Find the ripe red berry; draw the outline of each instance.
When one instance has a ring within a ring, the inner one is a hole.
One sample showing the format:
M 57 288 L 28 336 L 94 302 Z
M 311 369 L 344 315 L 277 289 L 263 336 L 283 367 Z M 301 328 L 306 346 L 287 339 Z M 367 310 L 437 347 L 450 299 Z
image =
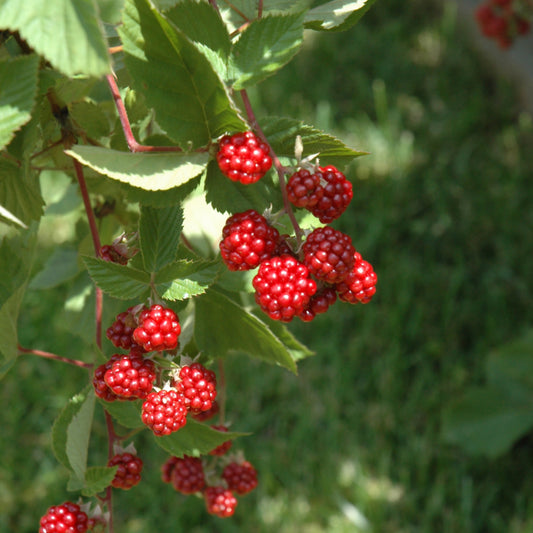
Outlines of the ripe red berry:
M 139 483 L 141 479 L 141 473 L 143 466 L 143 462 L 141 458 L 131 453 L 125 452 L 125 453 L 114 455 L 108 462 L 107 467 L 118 466 L 118 468 L 114 478 L 111 483 L 112 487 L 128 490 Z
M 45 514 L 40 520 L 40 524 L 39 533 L 85 533 L 88 528 L 88 517 L 86 513 L 80 510 L 80 506 L 69 501 L 59 505 L 50 507 Z
M 315 281 L 310 278 L 308 268 L 293 257 L 286 255 L 272 258 L 263 262 L 252 282 L 255 292 L 255 299 L 263 311 L 269 315 L 272 319 L 286 322 L 290 321 L 305 308 L 310 298 L 316 291 L 317 287 Z
M 115 317 L 115 321 L 113 323 L 106 331 L 106 336 L 116 347 L 128 350 L 132 348 L 140 348 L 133 339 L 133 333 L 138 324 L 132 312 L 133 308 L 132 306 L 125 311 L 120 313 Z
M 202 491 L 205 486 L 205 480 L 203 466 L 201 459 L 184 455 L 184 458 L 178 458 L 172 471 L 171 477 L 171 481 L 176 491 L 186 494 L 191 494 Z
M 222 456 L 226 454 L 232 446 L 233 440 L 229 440 L 224 442 L 209 452 L 209 455 L 216 456 Z M 211 428 L 221 432 L 227 432 L 228 428 L 223 425 L 212 425 Z
M 255 268 L 263 261 L 271 257 L 275 251 L 280 237 L 278 230 L 268 224 L 267 220 L 255 210 L 250 209 L 244 212 L 235 214 L 228 218 L 222 232 L 223 238 L 219 245 L 222 259 L 229 269 L 233 271 L 248 270 Z
M 338 218 L 344 212 L 351 201 L 353 196 L 352 184 L 346 178 L 343 173 L 336 169 L 336 167 L 331 165 L 324 167 L 319 167 L 317 173 L 320 177 L 321 187 L 323 191 L 323 195 L 315 205 L 307 209 L 323 223 L 329 223 Z
M 178 317 L 172 309 L 166 308 L 158 304 L 154 304 L 150 308 L 141 312 L 139 316 L 139 326 L 134 330 L 133 335 L 134 341 L 141 345 L 147 352 L 154 351 L 172 350 L 176 348 L 178 344 L 178 338 L 181 332 L 181 328 Z
M 215 416 L 219 412 L 220 406 L 216 400 L 212 402 L 212 406 L 209 410 L 196 413 L 191 413 L 191 416 L 196 420 L 201 422 L 209 420 Z
M 178 430 L 185 425 L 187 412 L 183 395 L 174 389 L 164 390 L 149 393 L 142 405 L 142 413 L 141 417 L 144 424 L 151 428 L 156 436 L 168 435 L 173 432 Z
M 320 280 L 333 284 L 342 281 L 351 270 L 354 264 L 354 257 L 355 249 L 349 236 L 329 226 L 314 229 L 307 237 L 302 248 L 304 255 L 304 263 L 308 268 L 310 273 Z
M 355 260 L 355 264 L 352 270 L 344 280 L 335 286 L 339 299 L 349 303 L 369 303 L 376 291 L 377 276 L 373 269 L 372 265 L 362 259 L 360 254 L 357 251 L 354 255 Z
M 320 178 L 320 174 L 316 173 L 312 173 L 308 170 L 302 168 L 292 175 L 287 182 L 287 194 L 290 202 L 297 207 L 306 208 L 314 207 L 324 195 L 324 190 L 321 185 Z
M 182 367 L 179 375 L 179 379 L 174 385 L 177 390 L 182 393 L 185 399 L 185 404 L 191 413 L 197 413 L 210 410 L 217 394 L 216 387 L 216 376 L 214 372 L 206 368 L 199 363 L 192 363 L 191 365 Z
M 227 465 L 224 469 L 222 476 L 226 482 L 229 489 L 238 494 L 243 495 L 255 489 L 258 483 L 257 476 L 257 472 L 250 462 L 246 461 L 241 462 L 233 462 Z
M 204 495 L 207 511 L 211 514 L 224 518 L 232 516 L 234 514 L 237 504 L 237 500 L 231 491 L 222 486 L 213 486 L 205 488 Z
M 337 298 L 337 294 L 335 288 L 326 286 L 319 289 L 311 298 L 308 304 L 298 316 L 302 321 L 307 322 L 312 321 L 317 314 L 325 313 L 330 306 L 334 304 Z
M 244 184 L 250 184 L 256 182 L 263 177 L 270 168 L 272 164 L 272 160 L 269 154 L 269 148 L 267 144 L 262 142 L 253 132 L 249 131 L 230 135 L 226 135 L 221 138 L 219 142 L 219 150 L 217 154 L 217 161 L 221 172 L 233 181 L 238 181 Z

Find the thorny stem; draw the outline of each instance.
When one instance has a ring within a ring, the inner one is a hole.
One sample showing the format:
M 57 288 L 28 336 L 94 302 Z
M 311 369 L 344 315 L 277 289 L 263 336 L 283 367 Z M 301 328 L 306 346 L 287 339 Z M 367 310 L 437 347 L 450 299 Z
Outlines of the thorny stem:
M 300 227 L 296 219 L 290 202 L 287 194 L 285 176 L 287 169 L 282 165 L 263 132 L 258 123 L 251 105 L 247 92 L 243 88 L 240 92 L 246 111 L 252 127 L 264 142 L 268 145 L 271 157 L 279 178 L 279 184 L 283 200 L 284 209 L 288 216 L 294 229 L 298 243 L 300 243 L 304 233 Z
M 131 152 L 182 152 L 181 148 L 177 146 L 158 146 L 142 145 L 136 141 L 132 131 L 125 106 L 120 94 L 118 86 L 113 75 L 107 75 L 106 78 L 116 106 L 127 143 Z
M 62 362 L 83 368 L 92 368 L 93 364 L 84 362 L 79 360 L 75 360 L 52 353 L 40 350 L 30 349 L 25 348 L 18 344 L 18 350 L 22 353 L 30 354 Z
M 219 421 L 222 426 L 225 422 L 226 404 L 226 385 L 224 363 L 223 359 L 219 357 L 218 362 L 218 367 L 217 390 L 217 395 L 219 398 Z
M 263 0 L 259 0 L 258 5 L 258 18 L 260 18 L 262 17 L 263 5 Z

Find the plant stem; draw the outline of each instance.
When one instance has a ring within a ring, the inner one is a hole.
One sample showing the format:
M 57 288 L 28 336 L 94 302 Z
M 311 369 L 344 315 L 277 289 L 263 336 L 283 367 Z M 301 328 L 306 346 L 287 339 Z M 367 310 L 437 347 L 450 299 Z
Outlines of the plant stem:
M 131 152 L 182 152 L 181 148 L 177 146 L 152 146 L 139 144 L 134 137 L 123 100 L 121 98 L 118 86 L 113 75 L 107 75 L 106 78 L 116 106 L 126 140 L 129 148 Z
M 247 93 L 243 88 L 240 92 L 245 108 L 247 114 L 252 127 L 264 142 L 268 145 L 271 157 L 279 178 L 279 184 L 283 201 L 284 209 L 288 216 L 294 229 L 298 243 L 300 243 L 304 233 L 300 227 L 296 219 L 290 202 L 287 194 L 285 177 L 287 170 L 281 163 L 271 146 L 259 125 L 256 118 Z
M 114 443 L 117 437 L 115 432 L 111 415 L 104 409 L 107 430 L 108 436 L 108 461 L 114 456 L 113 446 L 114 448 Z M 109 485 L 106 490 L 106 495 L 104 500 L 107 504 L 109 514 L 108 529 L 108 533 L 113 533 L 114 529 L 113 522 L 112 495 L 112 487 L 113 486 Z
M 18 348 L 19 351 L 26 354 L 30 354 L 62 362 L 83 368 L 92 368 L 94 364 L 90 363 L 86 363 L 82 361 L 78 360 L 71 359 L 66 357 L 60 356 L 56 354 L 40 350 L 28 349 L 23 347 L 19 345 Z

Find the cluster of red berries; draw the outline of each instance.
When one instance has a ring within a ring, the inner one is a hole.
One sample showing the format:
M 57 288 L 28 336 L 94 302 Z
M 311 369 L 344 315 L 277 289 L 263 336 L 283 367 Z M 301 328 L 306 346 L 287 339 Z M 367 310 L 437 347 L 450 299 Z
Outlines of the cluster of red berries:
M 192 457 L 186 455 L 182 458 L 170 457 L 162 466 L 162 480 L 172 485 L 175 490 L 183 494 L 202 494 L 209 513 L 223 518 L 233 516 L 237 503 L 236 495 L 241 496 L 253 491 L 258 486 L 257 472 L 250 462 L 238 457 L 226 457 L 217 465 L 211 464 L 207 465 L 206 458 Z M 217 476 L 212 472 L 216 466 L 221 466 L 221 474 Z M 205 474 L 208 468 L 210 474 Z
M 291 236 L 283 235 L 262 215 L 252 209 L 234 214 L 228 218 L 223 228 L 219 247 L 222 259 L 230 271 L 259 269 L 253 280 L 256 303 L 273 319 L 289 323 L 295 316 L 304 321 L 312 321 L 317 314 L 325 312 L 337 299 L 350 303 L 369 303 L 376 290 L 377 277 L 370 263 L 366 262 L 355 249 L 349 236 L 327 225 L 316 229 L 307 235 L 302 245 L 291 246 Z M 353 197 L 352 186 L 341 171 L 330 165 L 312 169 L 300 168 L 287 181 L 287 197 L 294 206 L 307 209 L 323 223 L 327 224 L 339 218 L 346 209 Z M 223 147 L 227 151 L 233 137 L 226 136 Z
M 86 512 L 82 511 L 79 505 L 68 501 L 58 505 L 50 507 L 40 519 L 39 533 L 84 533 L 89 529 L 90 525 L 89 518 Z
M 528 9 L 531 10 L 523 0 L 486 0 L 483 4 L 479 5 L 475 12 L 475 16 L 481 31 L 484 36 L 495 39 L 499 46 L 504 49 L 509 48 L 518 36 L 527 34 L 530 30 L 531 26 L 529 19 L 533 13 L 530 13 L 528 19 Z
M 93 384 L 97 397 L 107 401 L 121 401 L 143 399 L 141 420 L 158 436 L 167 435 L 185 426 L 187 414 L 197 416 L 212 409 L 216 396 L 216 374 L 199 363 L 181 366 L 177 375 L 161 389 L 154 388 L 157 377 L 157 367 L 150 357 L 149 352 L 173 351 L 177 349 L 181 328 L 178 317 L 172 309 L 154 303 L 150 308 L 132 307 L 117 315 L 112 325 L 107 329 L 106 334 L 110 341 L 118 348 L 129 350 L 128 354 L 115 354 L 105 363 L 98 366 L 94 371 Z
M 134 453 L 124 451 L 121 453 L 117 453 L 109 460 L 107 465 L 108 467 L 117 466 L 117 471 L 111 483 L 114 488 L 118 488 L 124 490 L 128 490 L 137 485 L 141 479 L 141 474 L 143 467 L 143 460 Z

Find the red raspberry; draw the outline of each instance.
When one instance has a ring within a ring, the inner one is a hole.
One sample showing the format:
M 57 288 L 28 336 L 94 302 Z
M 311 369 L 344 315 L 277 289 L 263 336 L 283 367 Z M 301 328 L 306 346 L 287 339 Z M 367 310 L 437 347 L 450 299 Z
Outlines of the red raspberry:
M 319 200 L 317 204 L 307 209 L 323 223 L 329 223 L 338 218 L 346 209 L 352 199 L 353 195 L 352 185 L 346 178 L 343 173 L 337 170 L 335 166 L 330 165 L 325 167 L 319 167 L 317 173 L 320 177 L 321 187 L 323 190 L 323 196 Z
M 340 300 L 350 303 L 369 303 L 376 291 L 377 276 L 374 271 L 372 265 L 362 259 L 360 254 L 357 252 L 354 254 L 355 262 L 353 269 L 344 280 L 335 287 Z
M 339 231 L 328 226 L 316 229 L 307 236 L 302 248 L 304 255 L 304 263 L 312 274 L 318 279 L 332 284 L 341 282 L 351 270 L 354 264 L 354 257 L 355 249 L 349 236 Z
M 182 367 L 179 375 L 179 379 L 174 385 L 178 391 L 182 393 L 185 399 L 185 403 L 189 411 L 193 413 L 197 413 L 211 409 L 212 404 L 216 397 L 216 376 L 214 372 L 209 370 L 199 363 L 192 363 L 191 365 Z
M 178 458 L 171 475 L 171 481 L 176 491 L 185 494 L 191 494 L 202 491 L 205 486 L 205 479 L 202 461 L 198 458 L 187 456 L 185 454 L 183 458 Z
M 178 430 L 185 425 L 187 412 L 183 395 L 179 393 L 174 389 L 164 390 L 149 393 L 142 406 L 142 420 L 154 433 L 157 436 L 167 435 Z
M 191 416 L 196 420 L 201 422 L 206 421 L 212 418 L 219 412 L 220 408 L 220 407 L 217 401 L 216 400 L 212 402 L 212 406 L 209 410 L 200 412 L 198 413 L 191 413 Z
M 254 288 L 256 292 L 255 299 L 262 309 L 266 313 L 273 319 L 288 322 L 303 310 L 317 289 L 315 281 L 310 278 L 308 268 L 293 257 L 286 255 L 272 258 L 263 262 L 252 282 Z
M 237 504 L 237 500 L 231 491 L 222 486 L 213 486 L 205 488 L 204 495 L 207 511 L 211 514 L 224 518 L 232 516 L 234 514 Z
M 121 397 L 145 398 L 153 388 L 153 384 L 156 378 L 155 367 L 153 361 L 146 359 L 136 351 L 129 354 L 120 356 L 120 358 L 112 363 L 111 367 L 104 373 L 104 380 L 113 393 Z
M 225 455 L 232 446 L 232 439 L 224 442 L 209 452 L 209 455 L 216 456 L 221 456 Z M 212 425 L 211 428 L 221 432 L 227 432 L 228 428 L 223 425 Z
M 324 190 L 321 185 L 319 173 L 312 174 L 309 170 L 304 169 L 300 169 L 290 177 L 287 183 L 287 194 L 290 202 L 297 207 L 308 208 L 315 206 L 322 198 L 324 194 Z
M 316 294 L 312 296 L 309 302 L 302 312 L 298 316 L 302 321 L 307 322 L 312 321 L 317 314 L 325 313 L 330 306 L 334 304 L 337 298 L 337 293 L 333 287 L 324 287 L 319 289 Z
M 114 247 L 110 245 L 103 245 L 100 250 L 100 255 L 103 260 L 110 262 L 117 263 L 125 266 L 128 262 L 128 257 L 121 255 L 119 251 Z
M 180 458 L 174 456 L 170 456 L 161 467 L 161 475 L 162 481 L 166 483 L 170 483 L 171 479 L 172 473 L 176 465 Z
M 147 352 L 154 351 L 172 350 L 176 348 L 178 344 L 178 338 L 181 332 L 181 328 L 178 317 L 172 309 L 166 308 L 158 304 L 154 304 L 148 309 L 142 311 L 139 317 L 139 326 L 134 330 L 133 335 L 134 341 L 141 345 Z
M 114 478 L 111 483 L 112 487 L 128 490 L 139 483 L 141 479 L 141 472 L 143 467 L 143 463 L 142 459 L 135 455 L 127 452 L 116 455 L 109 460 L 107 466 L 110 467 L 118 465 L 118 468 Z
M 250 462 L 246 461 L 240 462 L 242 463 L 233 462 L 227 465 L 224 469 L 222 476 L 226 482 L 229 489 L 238 494 L 243 495 L 255 489 L 258 483 L 257 476 L 257 472 Z
M 275 251 L 280 237 L 278 230 L 268 224 L 267 220 L 255 210 L 250 209 L 244 212 L 235 214 L 228 218 L 222 232 L 223 238 L 219 245 L 222 258 L 230 271 L 249 270 L 255 268 L 263 261 L 271 257 Z
M 139 347 L 133 339 L 133 333 L 138 324 L 133 314 L 132 313 L 133 307 L 129 307 L 127 311 L 122 312 L 117 315 L 114 322 L 106 331 L 106 336 L 116 347 L 128 350 Z
M 217 154 L 217 161 L 221 172 L 233 181 L 238 181 L 246 185 L 256 182 L 263 177 L 270 168 L 272 164 L 272 160 L 269 154 L 269 148 L 267 144 L 262 142 L 253 132 L 249 131 L 230 135 L 226 135 L 221 138 L 219 142 L 219 150 Z
M 39 533 L 85 533 L 88 528 L 88 517 L 86 513 L 80 510 L 80 506 L 69 501 L 59 505 L 50 507 L 45 514 L 40 520 L 40 524 Z

